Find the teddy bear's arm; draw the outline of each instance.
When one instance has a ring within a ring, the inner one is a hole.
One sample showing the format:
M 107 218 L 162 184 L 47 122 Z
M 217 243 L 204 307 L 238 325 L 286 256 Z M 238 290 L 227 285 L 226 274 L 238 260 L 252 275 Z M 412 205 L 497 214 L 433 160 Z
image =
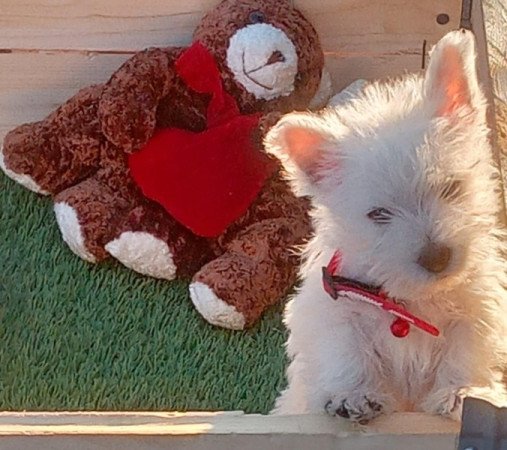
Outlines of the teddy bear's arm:
M 283 115 L 282 113 L 277 111 L 273 111 L 265 114 L 261 117 L 259 125 L 259 129 L 263 137 L 266 135 L 270 128 L 271 128 L 280 120 Z
M 181 51 L 178 47 L 166 49 L 152 48 L 138 53 L 123 64 L 117 72 L 113 74 L 106 86 L 102 95 L 99 106 L 99 115 L 102 131 L 110 142 L 130 153 L 143 145 L 153 134 L 156 124 L 156 113 L 160 99 L 167 95 L 176 76 L 173 66 L 174 61 Z
M 273 111 L 262 115 L 259 122 L 259 125 L 256 131 L 256 139 L 258 140 L 258 144 L 262 147 L 262 142 L 269 130 L 280 120 L 283 115 L 281 112 Z
M 283 114 L 277 111 L 274 111 L 263 114 L 260 118 L 257 128 L 253 131 L 253 140 L 256 146 L 263 151 L 264 146 L 263 142 L 265 137 L 270 129 L 279 121 Z M 269 157 L 274 160 L 275 158 L 268 154 Z

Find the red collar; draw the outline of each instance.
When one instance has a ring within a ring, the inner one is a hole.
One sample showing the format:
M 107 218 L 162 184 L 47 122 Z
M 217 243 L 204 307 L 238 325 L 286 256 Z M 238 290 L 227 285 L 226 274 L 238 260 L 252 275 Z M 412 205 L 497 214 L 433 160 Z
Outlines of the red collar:
M 323 283 L 325 291 L 335 300 L 341 297 L 345 297 L 349 299 L 358 299 L 383 309 L 396 317 L 390 328 L 393 335 L 400 338 L 407 336 L 410 330 L 410 324 L 434 336 L 438 336 L 440 333 L 436 327 L 425 321 L 409 313 L 400 305 L 389 299 L 386 294 L 382 292 L 380 288 L 369 286 L 359 282 L 335 275 L 339 269 L 341 262 L 341 254 L 337 250 L 331 259 L 327 267 L 323 267 Z

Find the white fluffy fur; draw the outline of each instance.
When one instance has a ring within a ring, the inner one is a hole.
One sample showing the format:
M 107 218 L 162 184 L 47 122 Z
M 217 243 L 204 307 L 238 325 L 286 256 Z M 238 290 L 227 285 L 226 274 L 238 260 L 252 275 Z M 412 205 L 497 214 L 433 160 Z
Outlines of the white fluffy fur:
M 506 272 L 500 254 L 504 249 L 503 234 L 498 225 L 497 171 L 492 160 L 485 117 L 486 103 L 477 83 L 474 38 L 470 32 L 460 31 L 447 34 L 433 50 L 426 77 L 409 76 L 384 84 L 372 83 L 346 104 L 315 114 L 296 113 L 284 117 L 266 138 L 266 148 L 282 160 L 296 191 L 313 196 L 315 236 L 304 251 L 306 262 L 301 271 L 304 281 L 297 295 L 286 307 L 285 322 L 290 332 L 287 349 L 291 362 L 288 371 L 288 387 L 278 400 L 275 412 L 283 414 L 317 413 L 345 408 L 353 420 L 369 420 L 383 411 L 424 411 L 458 418 L 460 414 L 460 397 L 472 387 L 480 387 L 501 402 L 504 392 L 497 380 L 496 369 L 504 364 L 506 337 Z M 436 338 L 413 327 L 407 338 L 397 339 L 390 333 L 391 315 L 371 306 L 344 299 L 332 300 L 322 288 L 321 267 L 326 265 L 337 248 L 342 252 L 344 276 L 382 287 L 391 297 L 402 299 L 408 310 L 439 327 L 442 336 Z M 427 241 L 443 243 L 453 250 L 449 267 L 441 273 L 431 274 L 416 263 L 419 253 Z M 369 211 L 377 207 L 387 208 L 394 214 L 389 224 L 376 224 L 366 216 Z M 455 198 L 445 198 L 443 193 L 450 180 L 460 180 L 460 194 Z

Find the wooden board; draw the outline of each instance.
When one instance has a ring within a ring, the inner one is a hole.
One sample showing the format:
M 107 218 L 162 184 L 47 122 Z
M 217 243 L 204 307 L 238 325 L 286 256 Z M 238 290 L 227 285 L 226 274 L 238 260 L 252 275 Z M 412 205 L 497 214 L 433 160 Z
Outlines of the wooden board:
M 70 97 L 82 87 L 95 83 L 106 81 L 111 74 L 129 55 L 96 54 L 80 52 L 70 53 L 23 52 L 21 53 L 9 53 L 0 55 L 0 65 L 2 73 L 0 80 L 0 133 L 26 121 L 33 121 L 41 119 L 60 104 Z
M 504 198 L 507 198 L 507 31 L 507 0 L 484 0 L 483 4 L 485 28 L 488 43 L 489 65 L 492 82 L 492 94 L 496 117 L 496 126 L 499 155 L 499 159 L 503 177 Z
M 500 179 L 498 183 L 498 190 L 502 197 L 502 202 L 499 214 L 500 220 L 507 225 L 507 219 L 505 199 L 506 180 L 505 177 L 507 167 L 505 157 L 502 157 L 502 153 L 501 148 L 503 143 L 499 139 L 499 130 L 505 127 L 505 118 L 499 116 L 497 121 L 497 112 L 495 109 L 495 88 L 494 77 L 492 67 L 497 67 L 502 60 L 501 55 L 493 56 L 495 52 L 491 50 L 496 46 L 491 36 L 491 30 L 496 31 L 496 25 L 502 16 L 502 5 L 499 4 L 505 0 L 491 0 L 483 2 L 478 0 L 466 0 L 465 4 L 472 1 L 470 15 L 470 25 L 476 36 L 477 41 L 478 61 L 478 70 L 479 80 L 488 100 L 488 122 L 491 128 L 491 132 L 490 136 L 493 149 L 493 157 L 500 171 Z M 505 64 L 505 55 L 503 60 Z M 505 19 L 507 23 L 507 17 Z
M 153 0 L 125 2 L 121 0 L 0 0 L 0 138 L 9 129 L 23 122 L 41 119 L 81 87 L 106 80 L 111 73 L 136 50 L 150 46 L 184 45 L 190 42 L 193 30 L 205 11 L 215 5 L 218 0 Z M 395 0 L 385 1 L 353 0 L 294 0 L 296 4 L 314 24 L 321 38 L 336 92 L 357 78 L 377 78 L 421 69 L 424 48 L 429 49 L 443 34 L 459 25 L 461 0 L 449 0 L 444 4 L 439 0 Z M 442 13 L 448 14 L 450 19 L 446 25 L 439 25 L 435 18 Z
M 140 0 L 127 2 L 120 0 L 2 0 L 0 19 L 0 49 L 46 49 L 123 50 L 134 50 L 150 46 L 181 45 L 189 42 L 196 25 L 204 13 L 216 4 L 218 0 Z M 301 9 L 319 31 L 324 47 L 328 50 L 347 49 L 351 51 L 383 52 L 387 50 L 403 52 L 408 49 L 421 48 L 423 39 L 434 42 L 439 35 L 459 25 L 461 0 L 426 0 L 422 1 L 410 0 L 371 1 L 365 0 L 294 0 L 295 5 Z M 436 16 L 441 13 L 449 14 L 450 20 L 447 25 L 436 24 Z
M 254 450 L 272 449 L 293 450 L 316 448 L 320 450 L 344 449 L 351 450 L 427 450 L 449 450 L 455 447 L 459 429 L 459 424 L 441 418 L 417 413 L 397 414 L 380 418 L 369 425 L 362 427 L 353 425 L 347 421 L 323 416 L 275 416 L 244 415 L 238 412 L 226 413 L 151 413 L 0 413 L 0 449 L 5 450 L 28 450 L 93 449 L 150 450 L 154 449 L 189 450 L 227 450 L 231 449 Z
M 493 81 L 493 92 L 497 100 L 507 106 L 507 0 L 484 0 L 483 5 L 485 20 L 485 26 L 488 43 L 488 50 L 491 76 Z

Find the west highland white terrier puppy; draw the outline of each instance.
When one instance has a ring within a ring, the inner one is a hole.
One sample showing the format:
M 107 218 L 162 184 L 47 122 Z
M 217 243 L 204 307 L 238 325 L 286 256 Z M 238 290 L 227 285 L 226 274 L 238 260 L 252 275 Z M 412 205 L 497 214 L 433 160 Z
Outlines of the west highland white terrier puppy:
M 274 413 L 294 414 L 326 412 L 363 423 L 382 413 L 397 411 L 423 411 L 460 419 L 462 399 L 474 386 L 491 393 L 490 398 L 500 399 L 505 393 L 497 375 L 505 359 L 507 310 L 505 262 L 501 258 L 504 237 L 496 219 L 499 210 L 498 173 L 493 161 L 486 122 L 486 102 L 477 80 L 474 36 L 468 31 L 461 30 L 447 34 L 433 49 L 425 76 L 412 75 L 386 83 L 371 83 L 345 104 L 316 113 L 295 113 L 284 116 L 266 137 L 266 149 L 281 160 L 296 191 L 313 198 L 315 235 L 306 247 L 302 286 L 286 308 L 285 321 L 290 333 L 287 346 L 290 363 L 287 374 L 288 386 L 278 400 Z

